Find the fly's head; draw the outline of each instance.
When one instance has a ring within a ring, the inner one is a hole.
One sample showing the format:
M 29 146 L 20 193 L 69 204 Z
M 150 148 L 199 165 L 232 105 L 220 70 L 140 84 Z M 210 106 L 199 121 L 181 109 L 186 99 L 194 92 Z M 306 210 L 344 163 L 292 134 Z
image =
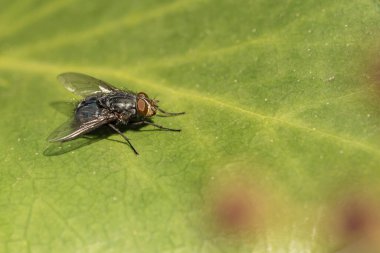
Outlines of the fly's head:
M 155 115 L 157 111 L 158 107 L 158 100 L 152 99 L 149 98 L 147 94 L 143 92 L 140 92 L 137 94 L 136 107 L 138 114 L 144 117 L 151 117 Z

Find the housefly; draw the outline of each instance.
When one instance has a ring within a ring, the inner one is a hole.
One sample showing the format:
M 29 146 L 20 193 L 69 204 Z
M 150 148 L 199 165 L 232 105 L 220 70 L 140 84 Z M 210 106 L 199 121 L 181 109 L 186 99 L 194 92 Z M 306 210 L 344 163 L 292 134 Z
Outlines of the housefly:
M 103 126 L 107 126 L 124 138 L 137 156 L 139 154 L 130 141 L 121 131 L 117 126 L 120 125 L 151 125 L 162 130 L 175 131 L 182 131 L 179 129 L 171 129 L 154 123 L 149 119 L 158 113 L 162 116 L 174 116 L 184 114 L 184 112 L 177 113 L 167 112 L 162 109 L 158 106 L 158 100 L 149 98 L 147 94 L 143 92 L 136 93 L 128 90 L 121 90 L 103 81 L 84 74 L 71 72 L 61 74 L 57 77 L 67 90 L 83 97 L 83 99 L 76 107 L 74 113 L 73 118 L 56 129 L 47 139 L 51 142 L 64 142 L 72 140 L 89 133 L 98 128 Z

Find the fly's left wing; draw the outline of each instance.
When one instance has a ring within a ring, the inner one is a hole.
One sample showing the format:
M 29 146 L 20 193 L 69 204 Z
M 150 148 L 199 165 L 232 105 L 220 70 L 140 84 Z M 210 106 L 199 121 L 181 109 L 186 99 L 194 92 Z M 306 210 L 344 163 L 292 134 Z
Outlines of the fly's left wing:
M 63 142 L 72 140 L 80 136 L 90 132 L 117 119 L 116 115 L 101 115 L 81 122 L 75 119 L 66 122 L 50 134 L 48 138 L 48 142 Z
M 62 74 L 58 75 L 57 79 L 62 83 L 67 90 L 81 96 L 85 97 L 99 93 L 109 93 L 113 91 L 121 91 L 108 83 L 90 76 L 84 74 L 72 72 L 62 73 Z

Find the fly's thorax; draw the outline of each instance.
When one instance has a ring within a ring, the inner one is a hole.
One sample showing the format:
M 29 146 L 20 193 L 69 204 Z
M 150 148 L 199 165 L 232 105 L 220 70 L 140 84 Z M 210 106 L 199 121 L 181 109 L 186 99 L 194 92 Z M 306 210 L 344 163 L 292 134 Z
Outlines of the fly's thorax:
M 143 92 L 139 92 L 136 97 L 136 109 L 138 114 L 143 117 L 151 117 L 155 115 L 158 107 L 157 102 L 159 101 L 152 99 L 150 99 L 147 94 Z
M 121 113 L 125 113 L 129 115 L 137 114 L 136 113 L 136 95 L 132 94 L 133 93 L 121 92 L 114 92 L 116 93 L 112 93 L 106 94 L 104 95 L 99 98 L 99 103 L 105 108 L 112 112 Z

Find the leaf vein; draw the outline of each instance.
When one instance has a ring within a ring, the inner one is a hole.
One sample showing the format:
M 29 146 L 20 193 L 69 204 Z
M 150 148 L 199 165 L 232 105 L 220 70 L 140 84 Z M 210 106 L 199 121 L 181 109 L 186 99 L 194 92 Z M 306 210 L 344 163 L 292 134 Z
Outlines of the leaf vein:
M 248 110 L 239 105 L 228 103 L 219 98 L 215 99 L 191 90 L 181 89 L 174 89 L 171 87 L 164 84 L 160 83 L 160 90 L 176 94 L 186 98 L 191 98 L 208 102 L 215 105 L 228 108 L 233 111 L 255 118 L 262 121 L 268 121 L 275 122 L 278 124 L 301 130 L 311 135 L 317 135 L 324 138 L 338 141 L 374 154 L 379 155 L 380 151 L 379 149 L 368 144 L 357 141 L 326 131 L 308 127 L 309 126 L 274 116 L 270 116 L 252 110 Z M 28 72 L 44 74 L 49 73 L 56 74 L 64 70 L 71 69 L 87 73 L 99 73 L 138 83 L 140 83 L 152 88 L 157 89 L 157 84 L 153 81 L 133 76 L 121 69 L 98 67 L 83 67 L 71 65 L 55 65 L 47 63 L 32 61 L 28 61 L 24 59 L 6 58 L 0 58 L 0 68 L 3 69 L 20 70 Z
M 18 31 L 28 26 L 29 26 L 35 22 L 52 14 L 70 4 L 74 0 L 69 0 L 65 1 L 62 1 L 50 2 L 44 6 L 39 9 L 37 9 L 37 11 L 25 16 L 18 22 L 14 23 L 10 26 L 7 26 L 3 28 L 0 34 L 1 39 L 2 38 L 12 35 Z
M 13 55 L 22 55 L 27 54 L 32 52 L 34 53 L 36 52 L 55 49 L 60 47 L 78 43 L 86 39 L 97 37 L 108 33 L 115 30 L 125 27 L 125 28 L 137 26 L 141 23 L 155 19 L 177 11 L 180 11 L 186 7 L 199 1 L 180 0 L 173 3 L 166 5 L 160 7 L 151 11 L 144 12 L 144 14 L 139 13 L 120 18 L 94 27 L 85 31 L 80 31 L 73 33 L 68 37 L 67 34 L 61 35 L 56 36 L 52 38 L 45 38 L 41 41 L 30 45 L 22 46 L 18 48 L 13 48 L 10 53 Z

